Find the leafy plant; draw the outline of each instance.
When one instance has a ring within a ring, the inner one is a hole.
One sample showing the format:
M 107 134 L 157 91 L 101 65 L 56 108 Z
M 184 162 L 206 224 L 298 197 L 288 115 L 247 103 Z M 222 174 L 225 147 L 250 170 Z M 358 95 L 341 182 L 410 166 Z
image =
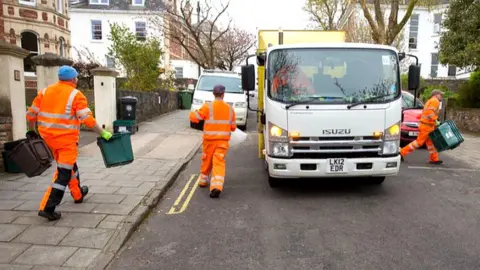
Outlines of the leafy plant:
M 78 73 L 78 88 L 83 90 L 86 89 L 93 89 L 94 87 L 94 77 L 92 73 L 91 75 L 91 70 L 101 66 L 97 63 L 90 60 L 88 61 L 79 60 L 81 61 L 74 62 L 72 66 L 72 67 L 76 69 Z
M 471 73 L 469 80 L 463 83 L 460 87 L 458 93 L 458 99 L 459 105 L 465 108 L 480 108 L 480 71 Z
M 420 99 L 424 102 L 426 102 L 431 96 L 431 94 L 433 90 L 438 89 L 444 92 L 445 93 L 444 98 L 449 98 L 452 96 L 453 92 L 449 90 L 446 86 L 440 85 L 431 85 L 426 87 L 420 96 Z
M 402 74 L 401 77 L 401 84 L 402 90 L 409 90 L 408 87 L 408 74 Z M 423 78 L 421 76 L 420 78 L 420 84 L 419 89 L 421 89 L 425 86 L 425 82 Z
M 151 91 L 157 88 L 157 80 L 160 74 L 159 64 L 162 53 L 159 41 L 154 38 L 148 38 L 147 40 L 141 41 L 137 40 L 136 35 L 129 30 L 126 26 L 114 23 L 110 24 L 111 30 L 109 37 L 113 44 L 109 47 L 109 55 L 117 60 L 126 72 L 127 80 L 124 86 L 129 89 L 143 91 Z

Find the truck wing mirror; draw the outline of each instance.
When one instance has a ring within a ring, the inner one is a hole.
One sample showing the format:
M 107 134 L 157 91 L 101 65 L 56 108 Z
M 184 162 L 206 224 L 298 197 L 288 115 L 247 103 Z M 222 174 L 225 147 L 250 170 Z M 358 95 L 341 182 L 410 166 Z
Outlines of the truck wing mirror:
M 420 73 L 421 69 L 419 65 L 413 65 L 413 64 L 409 66 L 408 77 L 408 90 L 412 90 L 415 91 L 419 88 L 420 84 Z
M 255 66 L 253 65 L 245 65 L 241 67 L 241 73 L 242 85 L 242 89 L 247 92 L 255 89 L 255 82 L 256 84 L 255 77 Z

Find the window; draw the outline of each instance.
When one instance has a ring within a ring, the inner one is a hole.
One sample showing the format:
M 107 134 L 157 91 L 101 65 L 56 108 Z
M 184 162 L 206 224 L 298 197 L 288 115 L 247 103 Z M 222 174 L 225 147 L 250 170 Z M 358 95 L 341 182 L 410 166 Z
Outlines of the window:
M 410 19 L 409 34 L 409 48 L 412 49 L 417 49 L 418 38 L 419 20 L 419 14 L 412 14 Z
M 205 91 L 213 91 L 214 86 L 218 84 L 220 84 L 224 85 L 226 89 L 225 91 L 229 93 L 243 93 L 243 91 L 241 85 L 241 79 L 238 77 L 217 76 L 215 75 L 202 75 L 199 80 L 198 83 L 198 90 Z
M 432 53 L 431 56 L 431 70 L 430 75 L 432 78 L 437 77 L 438 73 L 438 63 L 439 65 L 438 53 Z
M 144 22 L 135 22 L 135 28 L 136 38 L 137 40 L 142 41 L 146 40 L 146 23 Z
M 436 13 L 438 14 L 434 14 L 434 34 L 439 34 L 441 29 L 442 18 L 442 14 L 440 13 Z
M 19 3 L 24 5 L 35 6 L 36 4 L 36 0 L 19 0 Z
M 59 13 L 63 13 L 63 7 L 64 3 L 63 0 L 56 0 L 56 4 L 57 10 Z
M 65 41 L 63 37 L 60 37 L 59 40 L 59 55 L 63 57 L 65 57 L 66 56 L 65 51 L 65 45 L 66 47 Z
M 451 77 L 456 77 L 457 69 L 458 68 L 454 65 L 449 65 L 448 68 L 448 76 Z
M 184 78 L 183 77 L 183 67 L 175 67 L 175 78 L 180 79 Z
M 99 20 L 93 20 L 91 21 L 92 39 L 95 40 L 102 40 L 102 22 Z
M 24 59 L 24 71 L 27 72 L 35 72 L 35 65 L 31 58 L 39 54 L 39 45 L 38 38 L 37 34 L 30 32 L 23 32 L 21 35 L 21 47 L 26 50 L 30 52 L 28 56 Z
M 402 108 L 414 108 L 413 103 L 414 96 L 412 94 L 404 92 L 403 94 L 402 92 Z M 423 108 L 423 103 L 417 97 L 416 99 L 416 104 L 415 108 Z
M 145 0 L 132 0 L 132 5 L 135 6 L 144 6 L 145 4 Z
M 109 5 L 109 0 L 89 0 L 90 5 Z
M 106 55 L 106 67 L 111 68 L 115 68 L 115 58 L 114 58 L 110 56 Z

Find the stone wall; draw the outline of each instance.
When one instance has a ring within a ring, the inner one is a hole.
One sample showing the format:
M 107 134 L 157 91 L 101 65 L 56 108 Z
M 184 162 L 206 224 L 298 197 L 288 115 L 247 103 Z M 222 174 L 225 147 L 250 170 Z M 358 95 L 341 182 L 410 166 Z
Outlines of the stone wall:
M 450 91 L 455 92 L 459 89 L 460 85 L 464 82 L 468 80 L 464 79 L 460 79 L 442 78 L 435 78 L 433 79 L 425 79 L 425 86 L 436 85 L 441 85 L 447 87 Z
M 459 128 L 466 131 L 475 132 L 480 132 L 480 109 L 466 109 L 452 108 L 447 110 L 447 119 L 453 120 L 457 126 Z
M 149 119 L 163 114 L 178 109 L 178 92 L 174 91 L 160 90 L 152 92 L 141 92 L 122 90 L 117 90 L 117 119 L 120 119 L 120 100 L 122 97 L 131 96 L 136 97 L 138 100 L 136 107 L 136 114 L 137 122 L 141 122 Z
M 2 153 L 4 149 L 4 143 L 9 142 L 13 140 L 12 127 L 12 117 L 8 116 L 0 116 L 0 172 L 4 171 L 4 167 L 3 156 L 1 155 L 1 151 Z

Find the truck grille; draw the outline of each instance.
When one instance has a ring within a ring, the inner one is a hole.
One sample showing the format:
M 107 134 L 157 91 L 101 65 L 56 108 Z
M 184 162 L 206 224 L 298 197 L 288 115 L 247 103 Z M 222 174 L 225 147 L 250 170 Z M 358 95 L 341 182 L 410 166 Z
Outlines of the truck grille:
M 377 157 L 381 151 L 382 139 L 371 136 L 350 136 L 346 137 L 303 137 L 293 138 L 290 142 L 292 146 L 293 158 L 310 158 L 314 159 L 343 157 L 348 158 Z

